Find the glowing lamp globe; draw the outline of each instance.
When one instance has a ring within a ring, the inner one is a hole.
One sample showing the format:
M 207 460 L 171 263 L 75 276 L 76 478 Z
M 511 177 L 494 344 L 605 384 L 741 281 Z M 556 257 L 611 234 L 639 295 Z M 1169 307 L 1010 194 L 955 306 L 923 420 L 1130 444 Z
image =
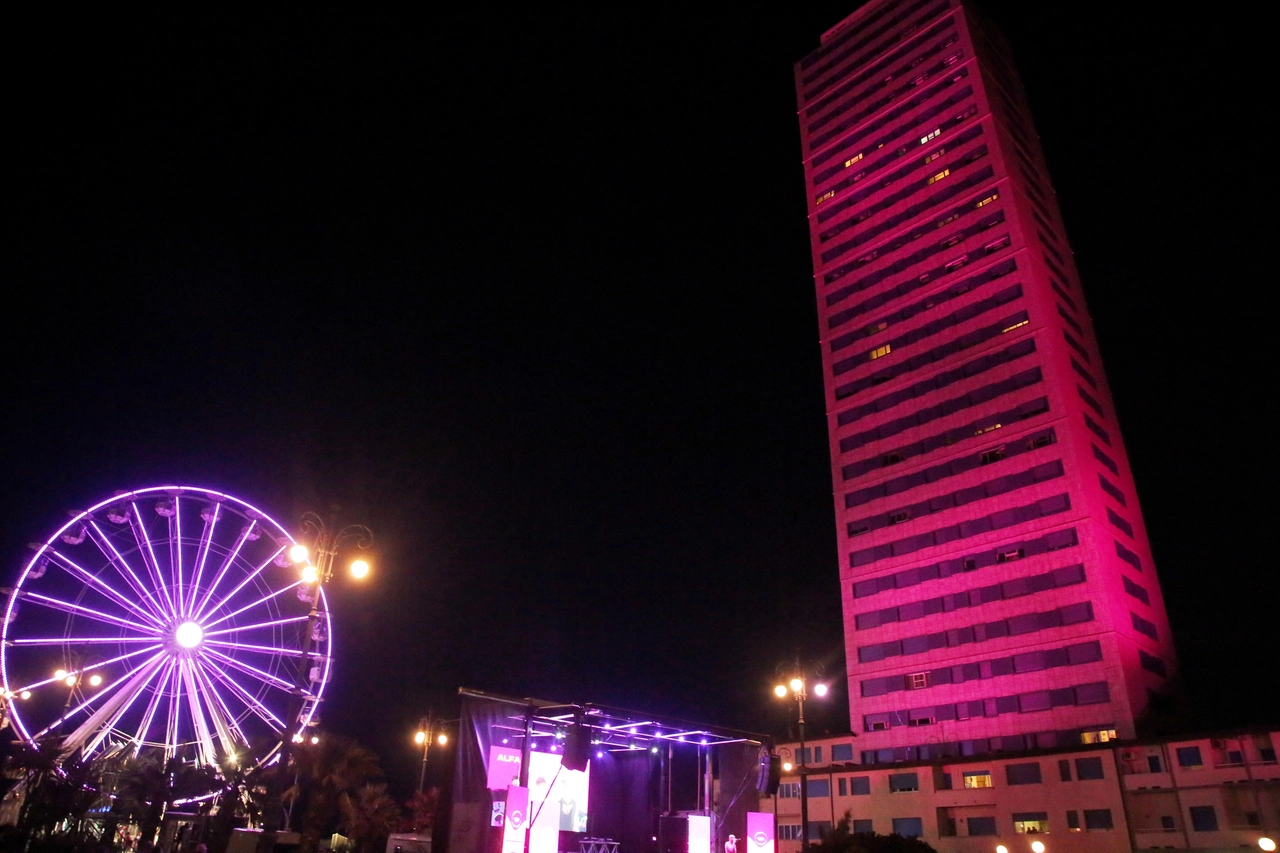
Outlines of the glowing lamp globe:
M 1031 847 L 1033 853 L 1045 853 L 1046 848 L 1044 843 L 1038 840 L 1032 842 Z
M 74 675 L 68 675 L 64 680 L 64 684 L 69 687 L 74 687 L 77 683 L 77 677 Z
M 785 698 L 787 694 L 787 686 L 779 684 L 775 687 L 774 691 L 777 696 L 781 698 Z
M 448 742 L 448 737 L 444 734 L 440 734 L 437 739 L 438 744 L 442 746 L 446 745 Z
M 427 737 L 426 732 L 420 731 L 415 734 L 414 739 L 415 743 L 420 745 L 426 742 Z
M 289 559 L 296 564 L 305 563 L 309 556 L 309 550 L 305 545 L 299 544 L 295 544 L 289 550 Z
M 785 762 L 781 765 L 784 772 L 790 772 L 793 768 L 792 762 Z
M 1008 848 L 1004 845 L 997 845 L 996 849 L 996 853 L 1009 853 Z
M 90 677 L 89 682 L 91 686 L 96 687 L 100 686 L 103 682 L 103 679 L 101 675 L 95 674 Z
M 203 638 L 203 630 L 197 623 L 190 621 L 181 624 L 175 631 L 175 641 L 182 647 L 188 649 L 194 648 L 202 642 Z
M 1277 842 L 1268 837 L 1263 837 L 1258 840 L 1258 845 L 1260 849 L 1269 853 L 1277 850 Z
M 827 695 L 828 691 L 828 686 L 822 682 L 815 685 L 814 690 L 815 695 L 819 697 L 823 697 Z
M 302 568 L 300 574 L 301 580 L 306 583 L 313 583 L 317 581 L 319 577 L 318 569 L 313 565 L 307 565 Z
M 370 573 L 370 566 L 368 562 L 361 559 L 357 559 L 350 564 L 350 571 L 352 576 L 358 579 L 363 579 Z

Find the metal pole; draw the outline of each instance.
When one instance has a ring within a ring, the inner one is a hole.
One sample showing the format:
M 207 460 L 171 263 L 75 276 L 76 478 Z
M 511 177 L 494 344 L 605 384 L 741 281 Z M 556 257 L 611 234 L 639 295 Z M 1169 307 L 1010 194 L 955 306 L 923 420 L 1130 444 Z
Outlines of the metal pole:
M 806 760 L 804 706 L 805 688 L 803 685 L 801 690 L 797 695 L 799 714 L 798 719 L 799 741 L 799 759 L 800 793 L 802 831 L 802 851 L 808 842 L 808 816 L 807 787 L 805 775 Z
M 429 710 L 428 716 L 420 721 L 420 726 L 425 736 L 423 747 L 423 752 L 418 790 L 419 795 L 423 793 L 425 789 L 425 779 L 428 761 L 428 754 L 433 732 L 433 710 Z

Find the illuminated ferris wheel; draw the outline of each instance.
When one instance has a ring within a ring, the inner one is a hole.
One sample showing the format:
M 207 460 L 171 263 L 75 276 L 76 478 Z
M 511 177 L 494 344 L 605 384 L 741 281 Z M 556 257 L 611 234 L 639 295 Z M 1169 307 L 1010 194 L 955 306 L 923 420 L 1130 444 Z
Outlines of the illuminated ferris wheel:
M 57 741 L 62 756 L 137 753 L 144 748 L 162 748 L 166 757 L 216 766 L 247 761 L 251 745 L 263 761 L 263 750 L 289 733 L 296 739 L 315 714 L 332 666 L 329 611 L 321 584 L 290 560 L 295 541 L 275 520 L 236 497 L 203 488 L 166 486 L 121 493 L 78 514 L 39 546 L 7 596 L 0 649 L 5 709 L 12 727 L 29 745 Z

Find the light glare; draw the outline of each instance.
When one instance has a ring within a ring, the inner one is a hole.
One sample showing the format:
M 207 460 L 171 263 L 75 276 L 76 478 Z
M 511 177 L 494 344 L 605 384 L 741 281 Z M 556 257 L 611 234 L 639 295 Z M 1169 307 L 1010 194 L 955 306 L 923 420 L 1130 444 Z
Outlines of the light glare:
M 313 565 L 307 564 L 301 571 L 301 578 L 304 583 L 315 583 L 318 579 L 318 569 Z
M 75 687 L 77 683 L 77 679 L 75 675 L 69 675 L 64 679 L 64 683 L 69 687 Z
M 438 745 L 445 746 L 448 742 L 448 737 L 444 734 L 440 734 L 437 738 Z
M 189 649 L 194 648 L 202 642 L 203 638 L 203 630 L 197 623 L 190 621 L 181 624 L 175 631 L 175 641 L 184 648 Z
M 773 689 L 776 695 L 781 698 L 785 698 L 787 694 L 787 686 L 779 684 Z
M 309 556 L 309 549 L 304 545 L 299 543 L 292 546 L 289 550 L 289 559 L 293 562 L 297 564 L 305 563 Z
M 1037 840 L 1032 842 L 1031 848 L 1034 853 L 1045 853 L 1045 846 L 1043 842 Z
M 790 772 L 793 768 L 792 762 L 783 762 L 782 769 L 786 772 Z
M 370 566 L 368 562 L 362 559 L 357 559 L 350 564 L 350 571 L 352 576 L 358 579 L 363 579 L 370 573 Z
M 414 739 L 415 743 L 421 745 L 426 741 L 427 736 L 424 731 L 420 731 L 415 734 Z
M 89 684 L 93 687 L 97 687 L 101 685 L 103 681 L 102 675 L 94 674 L 89 679 Z
M 815 685 L 814 692 L 819 697 L 823 697 L 827 695 L 828 691 L 828 687 L 825 683 L 820 683 Z
M 1272 839 L 1268 837 L 1263 837 L 1258 840 L 1258 845 L 1260 849 L 1269 853 L 1277 850 L 1277 843 Z
M 54 674 L 54 678 L 58 680 L 64 680 L 68 673 L 65 669 L 57 669 Z
M 799 678 L 793 678 L 790 682 L 790 686 L 792 690 L 798 693 L 802 690 L 804 685 L 802 680 Z

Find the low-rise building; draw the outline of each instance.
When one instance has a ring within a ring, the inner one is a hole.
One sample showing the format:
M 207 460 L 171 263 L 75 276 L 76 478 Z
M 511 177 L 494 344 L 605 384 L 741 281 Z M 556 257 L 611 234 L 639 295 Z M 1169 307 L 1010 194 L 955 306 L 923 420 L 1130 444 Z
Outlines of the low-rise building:
M 943 853 L 994 853 L 1001 844 L 1011 853 L 1031 853 L 1033 841 L 1041 841 L 1045 853 L 1124 853 L 1157 849 L 1208 851 L 1258 849 L 1262 838 L 1280 841 L 1280 731 L 1256 731 L 1197 737 L 1120 743 L 1105 732 L 1096 742 L 1068 750 L 947 757 L 927 762 L 867 765 L 853 762 L 858 751 L 851 735 L 806 742 L 805 762 L 810 838 L 817 839 L 849 812 L 854 831 L 919 837 Z M 775 797 L 762 799 L 760 809 L 776 813 L 779 853 L 797 853 L 801 846 L 800 757 L 797 743 L 778 747 L 785 768 Z

